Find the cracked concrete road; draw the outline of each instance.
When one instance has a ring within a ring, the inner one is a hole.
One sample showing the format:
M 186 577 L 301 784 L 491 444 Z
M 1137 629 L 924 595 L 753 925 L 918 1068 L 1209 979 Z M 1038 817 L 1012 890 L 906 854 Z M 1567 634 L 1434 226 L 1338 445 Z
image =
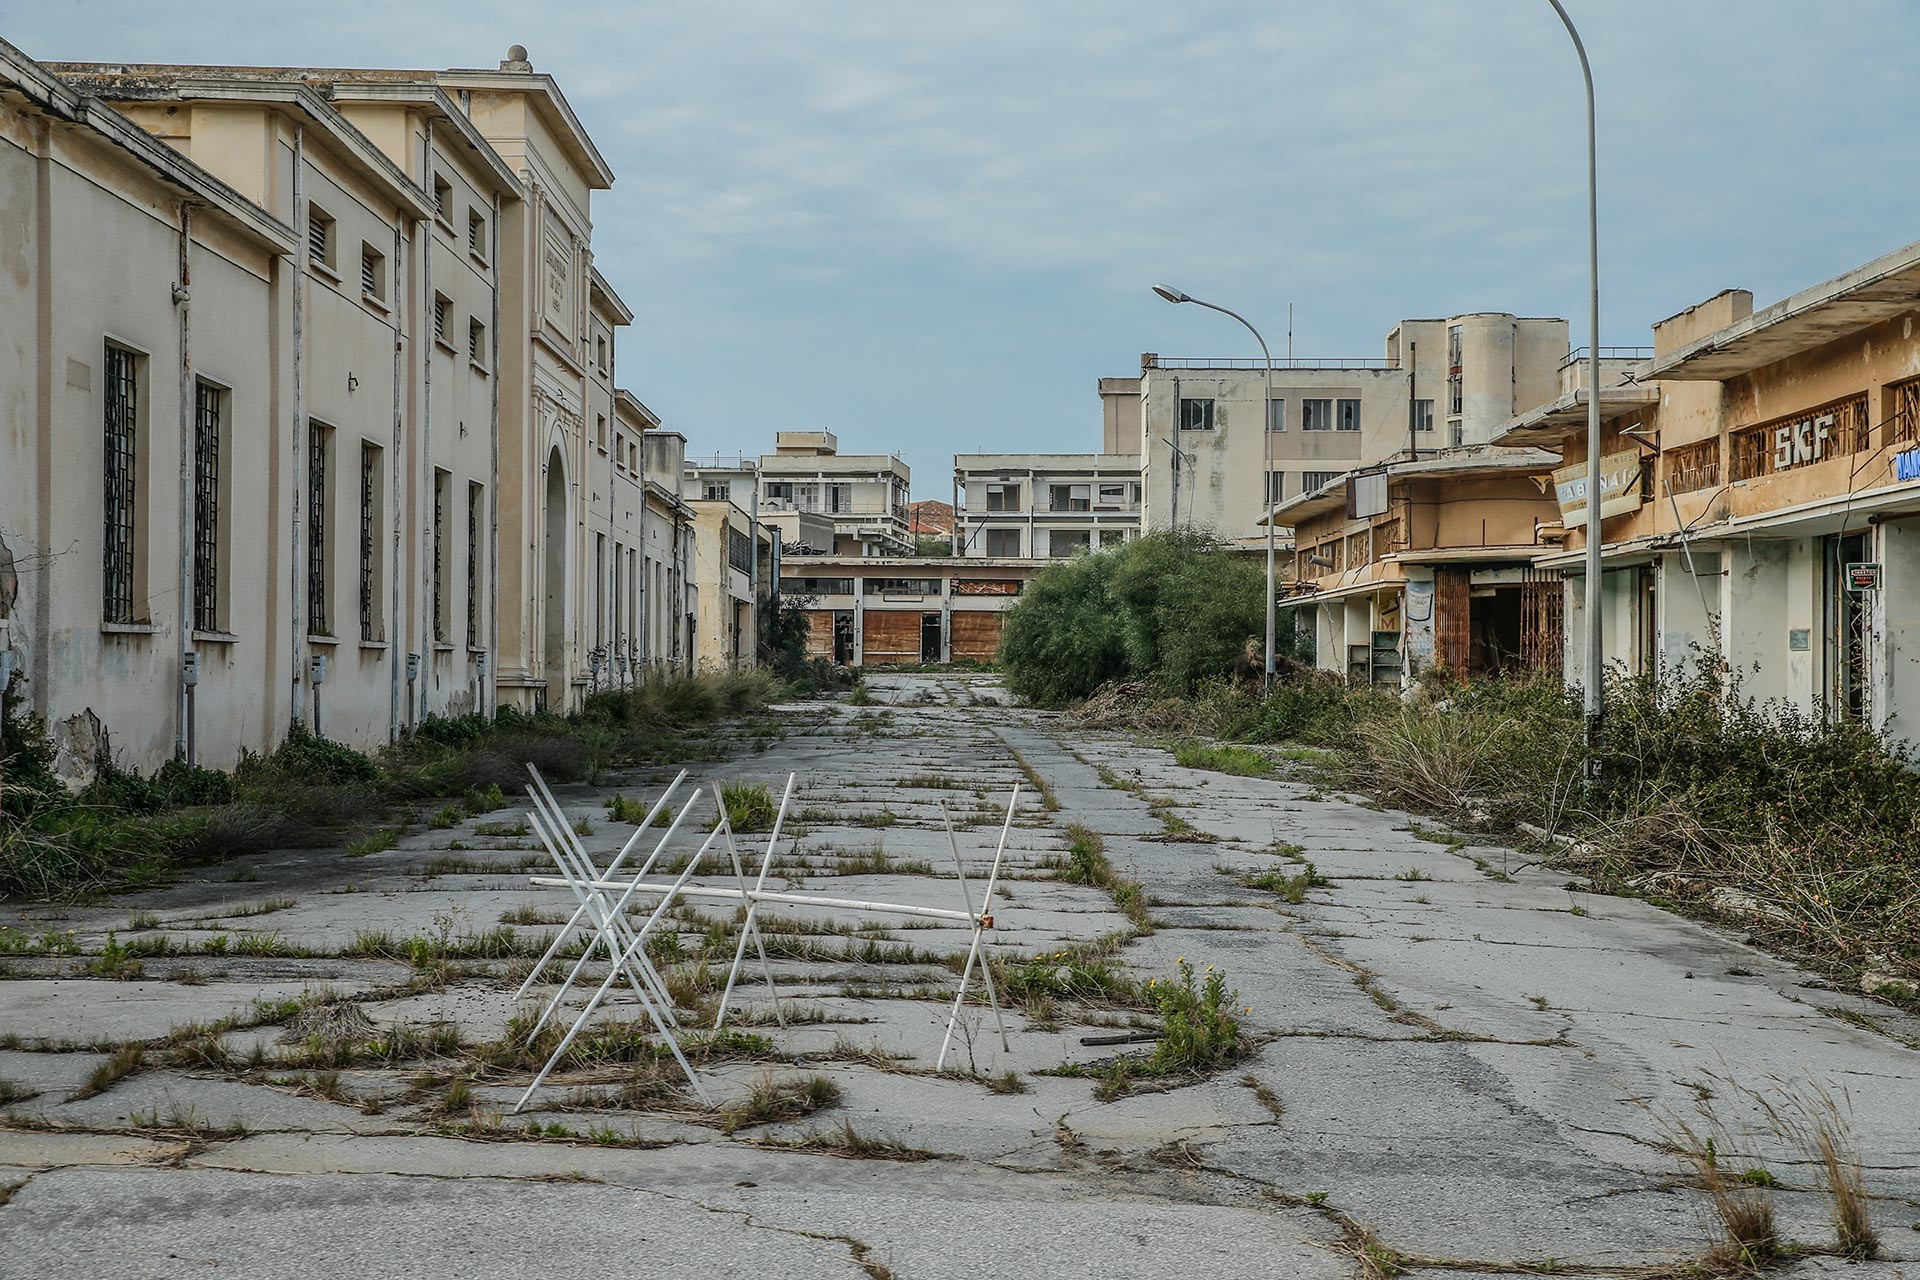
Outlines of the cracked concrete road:
M 784 882 L 845 896 L 958 905 L 939 801 L 956 813 L 970 873 L 983 873 L 1008 789 L 1024 783 L 992 945 L 1008 959 L 1108 944 L 1134 978 L 1167 977 L 1180 958 L 1224 970 L 1249 1012 L 1250 1053 L 1222 1074 L 1098 1101 L 1091 1077 L 1116 1050 L 1080 1043 L 1141 1014 L 1064 997 L 1012 1007 L 1004 1050 L 983 1007 L 968 1008 L 957 1075 L 932 1073 L 964 933 L 812 910 L 790 913 L 775 968 L 790 1026 L 775 1027 L 764 988 L 746 992 L 742 1023 L 769 1041 L 702 1067 L 723 1105 L 741 1106 L 774 1081 L 820 1075 L 839 1090 L 825 1111 L 722 1129 L 680 1095 L 621 1093 L 627 1068 L 565 1071 L 525 1115 L 505 1115 L 529 1074 L 483 1046 L 507 1037 L 518 979 L 554 927 L 561 894 L 526 883 L 541 857 L 509 812 L 469 818 L 363 858 L 313 851 L 264 856 L 167 889 L 83 908 L 13 910 L 15 928 L 72 933 L 72 953 L 0 955 L 0 1276 L 542 1276 L 699 1272 L 722 1276 L 1346 1276 L 1371 1274 L 1351 1250 L 1363 1230 L 1425 1277 L 1471 1270 L 1600 1274 L 1685 1265 L 1709 1244 L 1706 1200 L 1679 1178 L 1664 1125 L 1708 1105 L 1727 1127 L 1724 1160 L 1772 1172 L 1785 1236 L 1816 1250 L 1834 1241 L 1812 1169 L 1764 1127 L 1746 1090 L 1823 1085 L 1849 1103 L 1886 1256 L 1869 1264 L 1811 1256 L 1788 1275 L 1920 1276 L 1920 1027 L 1725 934 L 1637 901 L 1597 896 L 1505 850 L 1462 844 L 1359 797 L 1325 792 L 1295 764 L 1259 780 L 1178 767 L 1167 751 L 1014 707 L 989 676 L 883 675 L 870 679 L 875 705 L 796 704 L 715 731 L 692 768 L 697 779 L 798 780 L 799 839 L 776 862 Z M 416 1047 L 318 1062 L 278 1024 L 301 994 L 364 1013 L 371 1042 Z M 589 848 L 604 855 L 632 833 L 606 809 L 613 793 L 651 799 L 670 771 L 653 770 L 560 791 Z M 1108 891 L 1061 878 L 1070 823 L 1098 832 L 1117 872 L 1144 885 L 1149 930 L 1138 930 Z M 683 912 L 671 965 L 690 1005 L 713 994 L 697 957 L 725 937 L 726 920 Z M 1309 862 L 1321 882 L 1297 896 L 1245 885 L 1263 872 L 1300 876 Z M 110 932 L 117 943 L 149 941 L 138 971 L 101 962 Z

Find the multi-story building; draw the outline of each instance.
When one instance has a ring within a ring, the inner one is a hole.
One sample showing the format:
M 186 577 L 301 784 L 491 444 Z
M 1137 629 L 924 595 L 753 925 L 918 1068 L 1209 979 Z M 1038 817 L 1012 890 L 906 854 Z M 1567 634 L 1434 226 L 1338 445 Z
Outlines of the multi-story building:
M 757 457 L 720 457 L 690 461 L 683 493 L 690 499 L 731 500 L 748 509 L 761 522 L 778 530 L 788 547 L 829 554 L 908 555 L 915 548 L 908 509 L 911 469 L 896 455 L 840 455 L 836 435 L 827 431 L 777 431 L 774 452 Z
M 1784 701 L 1812 713 L 1858 720 L 1897 738 L 1920 740 L 1920 658 L 1908 638 L 1920 631 L 1920 245 L 1915 243 L 1756 312 L 1746 290 L 1729 290 L 1653 326 L 1653 355 L 1637 369 L 1637 397 L 1602 391 L 1602 656 L 1642 672 L 1667 672 L 1709 653 L 1741 674 L 1745 695 Z M 1557 448 L 1564 458 L 1555 489 L 1569 532 L 1565 550 L 1537 562 L 1564 583 L 1565 671 L 1576 684 L 1585 670 L 1586 422 L 1581 412 L 1517 418 L 1502 439 Z
M 688 594 L 694 549 L 693 510 L 680 495 L 686 440 L 680 433 L 661 429 L 657 417 L 624 392 L 615 403 L 618 416 L 617 453 L 627 454 L 629 474 L 637 474 L 642 505 L 640 525 L 640 661 L 645 666 L 683 672 L 691 670 L 694 660 L 691 640 L 694 624 Z
M 31 703 L 69 744 L 68 773 L 83 772 L 104 740 L 140 769 L 179 753 L 224 766 L 243 749 L 269 749 L 296 719 L 360 747 L 391 740 L 425 717 L 514 704 L 567 706 L 619 668 L 687 652 L 644 650 L 648 635 L 682 636 L 676 621 L 650 629 L 642 601 L 647 568 L 683 585 L 691 538 L 673 488 L 648 489 L 641 440 L 657 422 L 636 401 L 623 411 L 613 367 L 614 335 L 629 313 L 591 267 L 589 197 L 612 179 L 555 84 L 515 49 L 497 71 L 370 71 L 40 64 L 0 43 L 0 90 L 10 107 L 1 141 L 14 266 L 0 275 L 0 323 L 11 351 L 32 353 L 2 392 L 18 402 L 0 473 L 0 554 L 29 569 L 5 606 L 1 639 L 27 675 Z M 92 435 L 99 449 L 53 448 Z
M 780 558 L 778 531 L 757 522 L 749 512 L 728 498 L 689 500 L 695 530 L 689 646 L 695 666 L 701 670 L 731 670 L 756 664 L 758 645 L 758 603 L 763 592 L 762 583 L 776 580 Z
M 779 579 L 781 596 L 804 601 L 808 620 L 808 653 L 846 665 L 875 666 L 962 661 L 991 662 L 998 649 L 1003 611 L 1012 605 L 1036 569 L 1031 561 L 1008 562 L 959 557 L 876 557 L 857 554 L 787 557 Z
M 1061 558 L 1119 544 L 1140 534 L 1141 522 L 1140 457 L 1127 454 L 964 454 L 955 456 L 953 550 L 956 556 L 999 560 Z
M 1143 529 L 1204 528 L 1249 547 L 1264 540 L 1263 513 L 1271 506 L 1314 491 L 1349 471 L 1405 450 L 1415 453 L 1490 440 L 1516 412 L 1551 397 L 1568 354 L 1565 320 L 1482 313 L 1437 320 L 1405 320 L 1389 331 L 1381 358 L 1275 358 L 1270 401 L 1261 359 L 1199 359 L 1142 355 L 1140 377 L 1100 380 L 1108 452 L 1138 452 L 1141 461 Z

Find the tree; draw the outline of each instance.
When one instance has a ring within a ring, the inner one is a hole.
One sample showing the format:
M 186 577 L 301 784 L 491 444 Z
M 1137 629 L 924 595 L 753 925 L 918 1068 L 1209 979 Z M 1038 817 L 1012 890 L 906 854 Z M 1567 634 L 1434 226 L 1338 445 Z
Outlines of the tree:
M 1200 532 L 1172 531 L 1145 537 L 1043 570 L 1005 617 L 999 658 L 1013 693 L 1041 705 L 1056 706 L 1090 694 L 1101 685 L 1115 679 L 1153 679 L 1173 692 L 1186 693 L 1206 682 L 1230 677 L 1250 638 L 1264 635 L 1263 574 L 1259 564 L 1231 553 L 1224 542 Z

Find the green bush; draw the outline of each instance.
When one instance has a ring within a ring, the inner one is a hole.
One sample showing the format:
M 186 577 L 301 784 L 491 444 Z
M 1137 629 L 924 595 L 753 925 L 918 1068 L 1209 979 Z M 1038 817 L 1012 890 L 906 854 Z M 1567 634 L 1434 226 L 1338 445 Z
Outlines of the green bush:
M 1265 626 L 1263 566 L 1254 558 L 1235 554 L 1226 543 L 1206 533 L 1181 530 L 1154 534 L 1043 570 L 1005 616 L 998 660 L 1013 693 L 1041 706 L 1059 706 L 1086 697 L 1111 681 L 1150 680 L 1169 693 L 1191 694 L 1207 685 L 1259 673 Z M 1290 619 L 1279 631 L 1286 644 L 1280 655 L 1291 665 L 1294 632 Z

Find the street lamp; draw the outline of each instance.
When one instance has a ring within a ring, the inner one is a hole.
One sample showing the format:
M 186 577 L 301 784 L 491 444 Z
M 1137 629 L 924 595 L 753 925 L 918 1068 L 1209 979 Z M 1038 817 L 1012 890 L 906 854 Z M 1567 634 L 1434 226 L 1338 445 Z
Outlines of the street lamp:
M 1275 672 L 1276 604 L 1275 553 L 1275 528 L 1272 517 L 1273 499 L 1270 478 L 1273 472 L 1271 416 L 1273 367 L 1271 354 L 1263 338 L 1255 327 L 1241 315 L 1224 307 L 1195 298 L 1179 290 L 1157 284 L 1152 286 L 1153 292 L 1169 303 L 1178 304 L 1189 303 L 1221 313 L 1241 323 L 1255 338 L 1263 352 L 1265 393 L 1263 402 L 1261 427 L 1264 443 L 1265 466 L 1261 482 L 1263 495 L 1262 508 L 1266 516 L 1265 659 L 1263 677 L 1263 695 L 1270 692 Z
M 1601 502 L 1601 465 L 1598 238 L 1597 233 L 1597 152 L 1594 81 L 1583 43 L 1561 0 L 1549 0 L 1573 41 L 1585 83 L 1588 157 L 1590 285 L 1585 565 L 1586 663 L 1584 701 L 1586 729 L 1586 770 L 1589 781 L 1597 781 L 1603 706 L 1602 683 Z

